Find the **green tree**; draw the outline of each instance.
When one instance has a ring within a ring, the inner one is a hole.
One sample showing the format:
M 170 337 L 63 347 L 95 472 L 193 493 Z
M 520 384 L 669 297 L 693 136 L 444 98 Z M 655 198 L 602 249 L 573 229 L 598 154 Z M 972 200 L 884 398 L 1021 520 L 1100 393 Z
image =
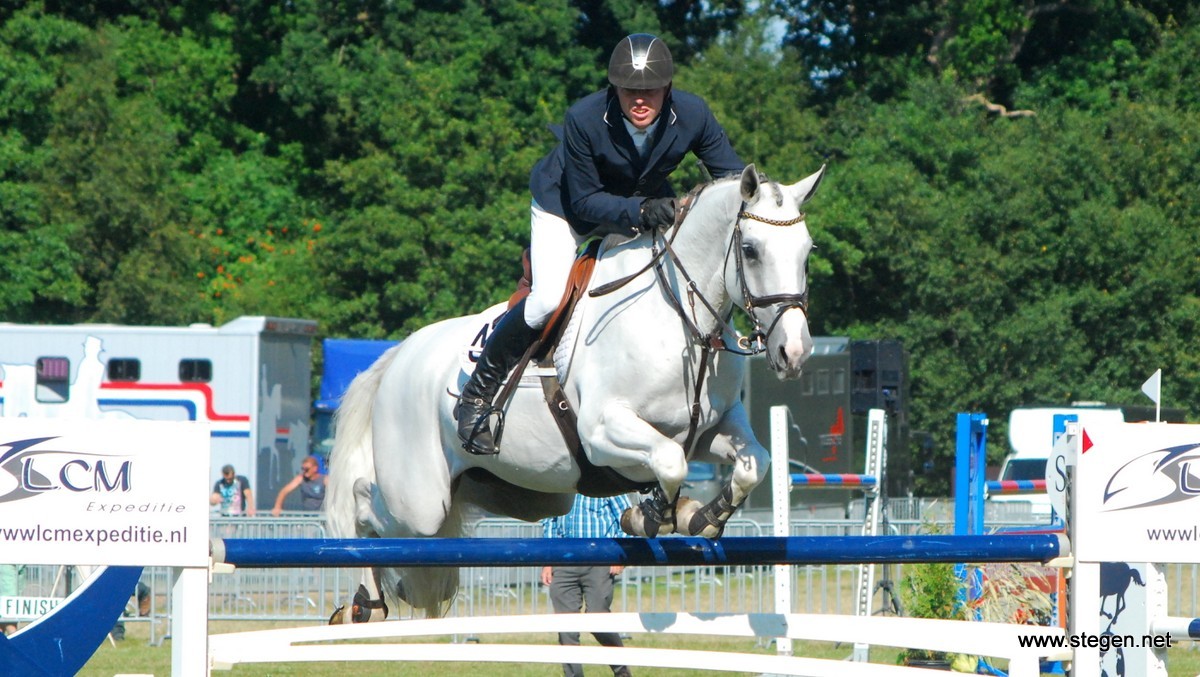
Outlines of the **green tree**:
M 1022 85 L 1036 81 L 1058 94 L 1092 98 L 1100 91 L 1093 85 L 1107 80 L 1117 87 L 1137 55 L 1158 46 L 1162 31 L 1192 11 L 1183 4 L 1159 1 L 1079 0 L 1052 2 L 987 0 L 910 2 L 887 0 L 847 3 L 823 0 L 777 0 L 772 6 L 787 25 L 784 43 L 796 49 L 831 99 L 860 92 L 879 102 L 903 95 L 907 83 L 922 76 L 948 79 L 1004 111 L 1021 103 L 1014 93 Z
M 961 103 L 961 90 L 927 81 L 914 86 L 908 99 L 856 118 L 859 108 L 850 109 L 831 142 L 844 160 L 834 190 L 822 194 L 822 218 L 831 225 L 833 275 L 813 283 L 823 311 L 848 320 L 829 329 L 856 337 L 899 337 L 912 354 L 912 427 L 939 431 L 945 471 L 953 455 L 949 420 L 953 411 L 983 411 L 999 415 L 1020 404 L 1099 400 L 1137 403 L 1139 384 L 1168 358 L 1186 373 L 1195 373 L 1193 324 L 1197 260 L 1187 242 L 1196 239 L 1195 222 L 1174 221 L 1168 207 L 1193 163 L 1175 153 L 1171 144 L 1150 144 L 1165 154 L 1144 158 L 1144 139 L 1185 136 L 1195 120 L 1130 103 L 1113 116 L 1098 116 L 1064 107 L 1019 120 L 997 119 Z

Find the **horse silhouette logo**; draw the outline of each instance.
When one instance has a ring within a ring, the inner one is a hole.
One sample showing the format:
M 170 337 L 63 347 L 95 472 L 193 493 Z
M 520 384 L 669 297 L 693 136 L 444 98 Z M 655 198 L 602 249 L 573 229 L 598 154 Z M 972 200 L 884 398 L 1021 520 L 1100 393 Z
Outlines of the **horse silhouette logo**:
M 1110 619 L 1104 634 L 1109 633 L 1117 622 L 1120 615 L 1126 608 L 1125 596 L 1132 582 L 1145 589 L 1146 584 L 1138 570 L 1123 562 L 1106 562 L 1100 564 L 1100 615 Z M 1110 597 L 1114 599 L 1112 613 L 1105 612 L 1105 606 Z

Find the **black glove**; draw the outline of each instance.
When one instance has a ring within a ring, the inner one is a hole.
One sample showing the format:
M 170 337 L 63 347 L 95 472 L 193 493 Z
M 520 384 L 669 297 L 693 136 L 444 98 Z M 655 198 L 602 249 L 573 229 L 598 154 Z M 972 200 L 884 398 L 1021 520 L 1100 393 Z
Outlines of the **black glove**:
M 638 225 L 641 230 L 646 231 L 662 227 L 668 227 L 674 225 L 676 210 L 675 198 L 648 198 L 642 202 L 640 210 L 640 220 Z

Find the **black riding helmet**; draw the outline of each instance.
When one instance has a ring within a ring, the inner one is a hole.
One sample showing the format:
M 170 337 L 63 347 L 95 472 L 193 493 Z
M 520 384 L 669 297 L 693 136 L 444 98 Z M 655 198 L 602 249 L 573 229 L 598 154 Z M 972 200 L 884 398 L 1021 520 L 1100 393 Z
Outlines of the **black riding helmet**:
M 627 36 L 613 49 L 608 69 L 608 79 L 612 85 L 628 89 L 655 89 L 665 87 L 671 83 L 673 75 L 673 62 L 671 54 L 665 43 L 654 35 L 640 33 Z

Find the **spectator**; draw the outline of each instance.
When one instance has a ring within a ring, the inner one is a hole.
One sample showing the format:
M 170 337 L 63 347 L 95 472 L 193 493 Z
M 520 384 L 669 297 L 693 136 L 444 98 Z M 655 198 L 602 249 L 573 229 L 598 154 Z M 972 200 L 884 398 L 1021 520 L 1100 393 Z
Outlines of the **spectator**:
M 606 613 L 610 611 L 614 589 L 614 580 L 623 570 L 622 565 L 608 566 L 546 566 L 541 571 L 541 581 L 550 588 L 550 599 L 555 613 L 577 613 L 584 609 L 587 613 Z M 625 495 L 607 498 L 595 498 L 578 495 L 570 512 L 563 516 L 542 520 L 543 536 L 553 538 L 606 538 L 623 536 L 620 526 L 620 517 L 623 511 L 632 506 Z M 622 647 L 623 643 L 618 633 L 592 633 L 597 641 L 604 646 Z M 561 632 L 559 636 L 559 644 L 576 646 L 580 644 L 580 635 L 576 632 Z M 581 677 L 584 673 L 579 664 L 563 664 L 564 677 Z M 611 665 L 614 677 L 629 677 L 631 673 L 627 666 Z
M 210 503 L 215 506 L 219 505 L 221 514 L 226 516 L 243 515 L 254 516 L 256 513 L 253 495 L 248 479 L 242 475 L 237 475 L 233 466 L 227 464 L 222 469 L 222 479 L 218 480 L 214 485 Z
M 136 585 L 135 591 L 138 607 L 138 615 L 142 617 L 146 617 L 150 615 L 151 598 L 150 589 L 145 583 L 139 581 Z M 110 635 L 114 641 L 124 641 L 126 634 L 126 629 L 123 617 L 129 614 L 123 614 L 117 621 L 110 633 Z
M 315 512 L 321 509 L 325 495 L 327 476 L 321 472 L 319 460 L 316 456 L 309 455 L 303 460 L 301 466 L 301 472 L 279 491 L 271 515 L 278 516 L 282 513 L 284 500 L 293 491 L 299 487 L 301 498 L 301 506 L 304 511 Z

